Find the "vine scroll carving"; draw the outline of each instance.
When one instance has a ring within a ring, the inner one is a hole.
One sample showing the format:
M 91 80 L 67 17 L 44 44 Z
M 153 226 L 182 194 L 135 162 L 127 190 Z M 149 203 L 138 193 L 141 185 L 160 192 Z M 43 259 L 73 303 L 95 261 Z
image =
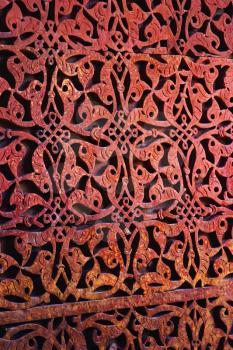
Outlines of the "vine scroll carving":
M 233 279 L 233 35 L 233 0 L 143 0 L 68 0 L 0 0 L 0 348 L 10 350 L 56 350 L 101 349 L 220 350 L 233 348 Z

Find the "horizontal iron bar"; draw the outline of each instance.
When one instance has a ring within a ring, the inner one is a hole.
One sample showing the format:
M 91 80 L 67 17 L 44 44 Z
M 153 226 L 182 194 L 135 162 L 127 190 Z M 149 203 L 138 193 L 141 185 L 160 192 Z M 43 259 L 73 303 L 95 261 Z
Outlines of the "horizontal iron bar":
M 111 311 L 111 310 L 118 309 L 133 308 L 168 303 L 183 302 L 191 300 L 197 300 L 211 298 L 223 297 L 226 299 L 232 300 L 233 281 L 229 280 L 220 286 L 190 289 L 185 290 L 185 289 L 171 291 L 160 293 L 152 293 L 149 295 L 137 295 L 111 298 L 107 299 L 87 301 L 50 305 L 46 305 L 14 311 L 5 311 L 0 313 L 0 325 L 12 324 L 45 319 L 49 319 L 59 317 L 73 316 L 78 314 L 91 313 Z

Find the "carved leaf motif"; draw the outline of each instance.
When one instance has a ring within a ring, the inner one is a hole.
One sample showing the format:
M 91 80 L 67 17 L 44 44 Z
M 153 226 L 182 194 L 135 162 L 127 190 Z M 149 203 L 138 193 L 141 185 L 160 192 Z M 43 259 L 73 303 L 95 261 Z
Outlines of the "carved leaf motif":
M 19 31 L 19 29 L 20 23 L 22 19 L 22 13 L 19 7 L 16 3 L 13 3 L 12 7 L 11 8 L 7 14 L 6 19 L 6 23 L 8 27 L 12 32 Z

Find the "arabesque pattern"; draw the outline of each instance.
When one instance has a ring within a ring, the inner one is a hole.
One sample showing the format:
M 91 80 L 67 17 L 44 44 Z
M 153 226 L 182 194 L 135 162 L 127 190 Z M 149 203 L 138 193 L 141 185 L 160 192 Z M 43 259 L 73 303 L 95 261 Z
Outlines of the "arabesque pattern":
M 149 349 L 173 350 L 206 349 L 220 350 L 233 348 L 233 300 L 231 291 L 233 287 L 233 73 L 233 0 L 158 1 L 110 0 L 106 1 L 16 0 L 0 0 L 0 277 L 0 347 L 8 350 Z

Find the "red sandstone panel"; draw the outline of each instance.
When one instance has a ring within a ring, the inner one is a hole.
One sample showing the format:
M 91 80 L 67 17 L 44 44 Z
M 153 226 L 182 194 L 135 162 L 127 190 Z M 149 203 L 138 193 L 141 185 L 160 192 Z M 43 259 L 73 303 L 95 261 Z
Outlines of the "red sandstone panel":
M 203 55 L 210 55 L 228 57 L 232 57 L 233 45 L 232 39 L 233 21 L 233 5 L 232 0 L 130 0 L 71 0 L 67 1 L 57 0 L 19 0 L 11 4 L 11 0 L 1 0 L 0 5 L 1 14 L 0 33 L 0 43 L 10 45 L 16 44 L 18 48 L 22 48 L 33 43 L 38 47 L 38 40 L 51 57 L 53 49 L 65 50 L 69 48 L 79 51 L 82 47 L 89 50 L 100 51 L 112 50 L 116 51 L 141 52 L 139 51 L 161 54 L 168 53 L 172 54 Z
M 233 215 L 233 107 L 232 16 L 232 1 L 58 1 L 4 1 L 0 2 L 0 276 L 0 346 L 4 349 L 70 349 L 230 349 L 233 345 L 232 331 Z
M 181 301 L 178 294 L 178 301 L 174 301 L 172 297 L 160 305 L 162 298 L 158 297 L 150 306 L 132 307 L 132 303 L 125 308 L 121 308 L 116 305 L 111 311 L 105 311 L 102 305 L 102 309 L 94 313 L 79 313 L 76 317 L 74 309 L 71 317 L 45 319 L 41 321 L 28 322 L 24 324 L 20 324 L 4 332 L 4 338 L 0 338 L 0 346 L 4 349 L 100 349 L 167 349 L 187 350 L 192 349 L 232 349 L 233 343 L 231 326 L 233 314 L 232 303 L 231 299 L 221 297 L 217 298 L 207 298 L 202 296 L 202 299 L 188 300 L 185 295 L 181 295 Z

